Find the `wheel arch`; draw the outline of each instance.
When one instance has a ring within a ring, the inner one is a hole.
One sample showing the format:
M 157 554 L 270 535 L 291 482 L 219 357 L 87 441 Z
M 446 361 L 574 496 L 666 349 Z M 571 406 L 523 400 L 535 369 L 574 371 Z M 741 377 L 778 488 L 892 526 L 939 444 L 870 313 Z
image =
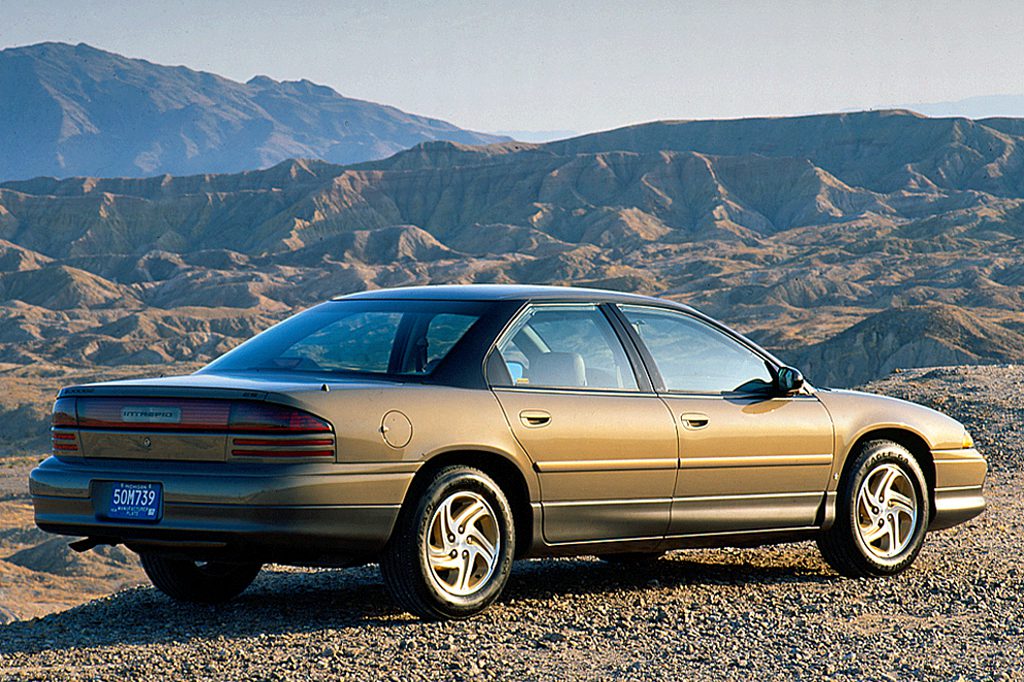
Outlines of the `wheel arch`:
M 532 545 L 534 524 L 530 486 L 520 466 L 511 458 L 503 454 L 481 449 L 466 448 L 449 450 L 438 453 L 426 460 L 416 473 L 406 493 L 402 508 L 403 512 L 429 484 L 435 474 L 445 466 L 456 465 L 468 466 L 481 470 L 495 481 L 508 498 L 515 526 L 517 559 L 527 553 Z

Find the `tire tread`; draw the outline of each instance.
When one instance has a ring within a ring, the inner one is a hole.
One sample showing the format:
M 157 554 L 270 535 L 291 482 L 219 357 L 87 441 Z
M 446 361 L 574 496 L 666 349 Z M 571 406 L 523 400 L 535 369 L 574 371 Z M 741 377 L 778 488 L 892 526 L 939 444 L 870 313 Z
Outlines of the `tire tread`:
M 261 564 L 241 564 L 229 567 L 222 575 L 205 575 L 193 562 L 183 559 L 172 559 L 157 554 L 143 553 L 140 556 L 142 566 L 147 576 L 156 588 L 171 598 L 177 601 L 210 604 L 223 603 L 237 596 L 250 586 L 262 568 Z
M 923 543 L 923 539 L 902 561 L 893 566 L 880 566 L 860 552 L 852 536 L 853 531 L 848 516 L 840 506 L 857 493 L 852 489 L 859 473 L 869 461 L 886 450 L 898 453 L 906 459 L 921 489 L 920 522 L 927 527 L 929 512 L 927 484 L 916 459 L 906 447 L 891 440 L 879 439 L 865 442 L 861 447 L 850 469 L 840 482 L 836 503 L 837 507 L 835 520 L 831 528 L 818 536 L 816 543 L 823 558 L 832 568 L 842 576 L 854 579 L 891 576 L 903 571 L 912 564 Z
M 429 620 L 444 620 L 468 618 L 481 611 L 500 595 L 500 588 L 491 598 L 477 608 L 460 608 L 454 605 L 449 608 L 442 608 L 431 596 L 420 567 L 418 555 L 420 527 L 429 522 L 423 515 L 425 505 L 436 490 L 461 476 L 470 476 L 483 479 L 502 496 L 498 501 L 506 517 L 508 556 L 514 555 L 515 530 L 514 522 L 507 500 L 499 487 L 485 472 L 473 467 L 455 464 L 442 467 L 430 481 L 415 497 L 411 496 L 403 507 L 391 537 L 380 559 L 380 566 L 385 585 L 395 602 L 403 609 L 421 618 Z M 506 574 L 499 577 L 503 585 L 510 568 L 511 558 L 506 566 L 498 567 Z

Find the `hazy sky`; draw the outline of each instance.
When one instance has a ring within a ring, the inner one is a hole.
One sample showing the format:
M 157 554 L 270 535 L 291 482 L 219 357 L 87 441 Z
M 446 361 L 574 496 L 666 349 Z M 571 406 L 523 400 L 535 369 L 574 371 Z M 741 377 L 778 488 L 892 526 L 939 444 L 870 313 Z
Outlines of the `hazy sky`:
M 331 86 L 346 95 L 386 103 L 479 130 L 536 129 L 594 130 L 654 119 L 800 114 L 902 103 L 945 101 L 976 95 L 1024 93 L 1024 4 L 1021 0 L 949 2 L 727 2 L 539 2 L 524 0 L 496 3 L 453 0 L 352 2 L 228 0 L 101 1 L 0 0 L 0 47 L 51 41 L 79 42 L 151 61 L 212 71 L 240 81 L 262 73 L 277 79 L 308 79 Z

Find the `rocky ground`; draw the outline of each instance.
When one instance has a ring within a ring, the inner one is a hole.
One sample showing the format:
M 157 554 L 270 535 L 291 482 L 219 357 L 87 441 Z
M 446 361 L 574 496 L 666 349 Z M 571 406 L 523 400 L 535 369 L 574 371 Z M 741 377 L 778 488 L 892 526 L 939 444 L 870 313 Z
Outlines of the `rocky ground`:
M 0 680 L 153 679 L 546 679 L 553 678 L 696 679 L 1024 679 L 1024 573 L 1019 560 L 1024 541 L 1021 464 L 1024 459 L 1024 367 L 993 366 L 905 371 L 873 384 L 870 389 L 936 406 L 964 421 L 990 458 L 989 511 L 966 525 L 930 536 L 914 568 L 890 581 L 839 579 L 821 561 L 812 543 L 763 548 L 676 552 L 643 568 L 614 566 L 590 558 L 519 562 L 502 602 L 474 621 L 441 624 L 420 622 L 392 607 L 375 566 L 336 572 L 268 569 L 241 598 L 223 607 L 178 606 L 149 587 L 132 587 L 59 613 L 0 626 Z

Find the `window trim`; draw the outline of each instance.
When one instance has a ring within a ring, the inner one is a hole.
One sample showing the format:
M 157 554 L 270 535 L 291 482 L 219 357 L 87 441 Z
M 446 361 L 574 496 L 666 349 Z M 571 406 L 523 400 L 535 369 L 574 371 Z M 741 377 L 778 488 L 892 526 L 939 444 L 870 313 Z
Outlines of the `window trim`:
M 656 393 L 646 366 L 633 344 L 632 339 L 626 336 L 618 313 L 609 303 L 600 301 L 563 301 L 545 302 L 525 301 L 518 311 L 514 314 L 492 343 L 485 357 L 484 364 L 484 374 L 487 385 L 492 390 L 501 390 L 566 393 L 580 393 L 592 395 L 627 396 L 649 396 Z M 610 328 L 613 339 L 617 341 L 627 360 L 637 386 L 637 389 L 576 387 L 547 387 L 524 385 L 503 386 L 494 384 L 487 370 L 488 365 L 494 353 L 499 353 L 498 348 L 519 324 L 521 320 L 533 310 L 540 308 L 568 308 L 592 307 L 602 314 Z
M 668 389 L 654 359 L 647 346 L 632 325 L 621 307 L 625 306 L 669 313 L 701 323 L 720 333 L 749 351 L 764 362 L 774 382 L 777 378 L 780 364 L 763 350 L 744 337 L 712 319 L 679 308 L 641 303 L 613 303 L 612 308 L 644 363 L 652 381 L 654 391 L 660 395 L 677 396 L 726 398 L 731 397 L 758 397 L 765 398 L 794 397 L 799 394 L 784 396 L 775 391 L 766 393 L 733 390 L 717 392 L 703 391 L 692 391 Z

